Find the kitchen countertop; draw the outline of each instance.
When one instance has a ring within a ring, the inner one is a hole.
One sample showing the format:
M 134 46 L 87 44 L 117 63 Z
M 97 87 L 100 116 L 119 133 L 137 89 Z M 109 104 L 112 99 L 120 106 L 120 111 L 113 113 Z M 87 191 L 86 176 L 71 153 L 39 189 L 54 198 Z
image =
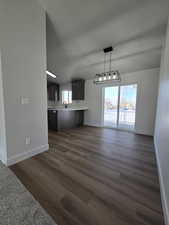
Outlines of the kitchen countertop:
M 53 220 L 33 197 L 29 192 L 22 184 L 12 171 L 0 162 L 0 225 L 52 225 L 56 225 L 56 224 Z
M 70 107 L 66 108 L 62 107 L 50 107 L 52 108 L 48 108 L 48 110 L 52 110 L 61 111 L 77 111 L 84 110 L 88 110 L 88 108 L 86 107 Z

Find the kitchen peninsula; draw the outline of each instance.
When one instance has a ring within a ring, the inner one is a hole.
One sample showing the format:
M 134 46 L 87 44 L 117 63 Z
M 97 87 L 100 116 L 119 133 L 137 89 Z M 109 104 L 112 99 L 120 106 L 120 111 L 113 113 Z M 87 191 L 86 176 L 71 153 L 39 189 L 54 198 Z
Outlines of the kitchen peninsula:
M 58 130 L 68 129 L 76 127 L 81 126 L 83 125 L 84 117 L 84 111 L 89 109 L 86 107 L 70 107 L 66 108 L 62 107 L 56 107 L 54 108 L 48 108 L 48 128 L 51 130 L 60 131 Z

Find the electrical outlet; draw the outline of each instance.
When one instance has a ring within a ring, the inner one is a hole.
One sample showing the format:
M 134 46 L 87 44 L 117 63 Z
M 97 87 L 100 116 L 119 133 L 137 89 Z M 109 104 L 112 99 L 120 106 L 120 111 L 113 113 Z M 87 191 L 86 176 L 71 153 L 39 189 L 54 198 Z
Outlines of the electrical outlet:
M 30 145 L 31 142 L 31 138 L 30 137 L 26 137 L 25 142 L 26 145 Z

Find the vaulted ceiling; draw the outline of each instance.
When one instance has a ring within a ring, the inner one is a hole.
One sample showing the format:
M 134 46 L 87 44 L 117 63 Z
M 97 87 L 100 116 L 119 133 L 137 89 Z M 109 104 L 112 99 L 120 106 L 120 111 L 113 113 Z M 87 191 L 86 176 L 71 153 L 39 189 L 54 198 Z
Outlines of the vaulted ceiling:
M 118 69 L 122 73 L 134 72 L 134 71 L 159 67 L 160 63 L 161 51 L 162 44 L 164 39 L 167 20 L 169 13 L 169 0 L 92 0 L 40 0 L 47 13 L 47 64 L 48 70 L 58 75 L 56 81 L 60 83 L 69 81 L 73 78 L 81 78 L 88 79 L 94 77 L 95 73 L 103 71 L 103 54 L 102 49 L 111 45 L 114 47 L 112 64 L 114 69 Z

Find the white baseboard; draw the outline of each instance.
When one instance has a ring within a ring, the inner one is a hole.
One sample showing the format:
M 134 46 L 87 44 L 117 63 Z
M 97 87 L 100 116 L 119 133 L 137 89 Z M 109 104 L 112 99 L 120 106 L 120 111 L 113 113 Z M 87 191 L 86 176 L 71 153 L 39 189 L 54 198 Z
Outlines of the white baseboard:
M 0 153 L 0 161 L 4 164 L 6 164 L 6 160 L 7 161 L 5 157 L 4 157 L 2 153 Z
M 34 156 L 40 153 L 47 151 L 49 149 L 49 145 L 47 144 L 48 145 L 44 145 L 31 150 L 29 150 L 27 151 L 14 156 L 8 159 L 7 158 L 7 162 L 5 162 L 6 166 L 10 166 L 24 160 Z
M 122 131 L 133 133 L 135 133 L 135 130 L 130 130 L 119 128 L 117 128 L 109 126 L 105 126 L 98 123 L 89 122 L 85 122 L 84 125 L 85 126 L 89 126 L 101 128 L 105 128 L 110 129 Z
M 166 199 L 166 194 L 164 184 L 162 172 L 161 166 L 159 158 L 159 152 L 156 142 L 155 138 L 154 137 L 154 141 L 156 156 L 157 162 L 158 172 L 160 184 L 161 199 L 162 201 L 163 214 L 164 214 L 165 225 L 169 225 L 169 211 Z
M 89 126 L 98 127 L 102 127 L 101 124 L 97 123 L 89 122 L 84 122 L 84 125 Z
M 0 161 L 4 162 L 2 161 L 4 161 L 2 155 L 1 151 L 0 154 Z

